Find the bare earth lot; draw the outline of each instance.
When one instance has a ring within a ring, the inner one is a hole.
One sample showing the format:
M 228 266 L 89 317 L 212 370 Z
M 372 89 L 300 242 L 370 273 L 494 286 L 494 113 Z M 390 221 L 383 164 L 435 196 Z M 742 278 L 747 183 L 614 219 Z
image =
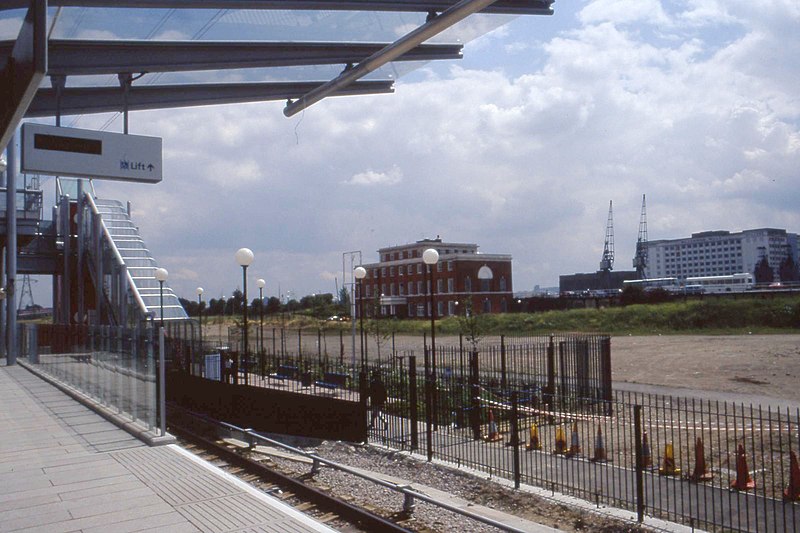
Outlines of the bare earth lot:
M 766 396 L 788 400 L 800 403 L 800 335 L 766 335 L 706 336 L 702 335 L 678 336 L 612 337 L 612 368 L 614 380 L 685 388 L 699 390 L 710 390 Z

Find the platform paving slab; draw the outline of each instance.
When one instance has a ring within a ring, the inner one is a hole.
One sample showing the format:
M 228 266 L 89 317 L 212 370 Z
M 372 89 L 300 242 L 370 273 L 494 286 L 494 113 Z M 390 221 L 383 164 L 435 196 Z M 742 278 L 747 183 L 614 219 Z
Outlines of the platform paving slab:
M 200 531 L 225 533 L 230 531 L 297 532 L 329 532 L 333 530 L 232 476 L 176 445 L 150 447 L 20 366 L 0 366 L 0 532 L 41 532 L 52 533 L 81 531 L 85 533 L 143 531 L 179 533 Z

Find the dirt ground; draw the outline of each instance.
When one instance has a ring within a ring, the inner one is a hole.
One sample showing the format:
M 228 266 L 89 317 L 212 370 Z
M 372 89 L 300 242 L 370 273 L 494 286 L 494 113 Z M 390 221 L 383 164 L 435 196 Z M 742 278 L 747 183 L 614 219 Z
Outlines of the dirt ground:
M 613 337 L 611 345 L 613 380 L 686 388 L 698 390 L 709 390 L 765 396 L 800 402 L 800 334 L 792 335 L 677 336 Z

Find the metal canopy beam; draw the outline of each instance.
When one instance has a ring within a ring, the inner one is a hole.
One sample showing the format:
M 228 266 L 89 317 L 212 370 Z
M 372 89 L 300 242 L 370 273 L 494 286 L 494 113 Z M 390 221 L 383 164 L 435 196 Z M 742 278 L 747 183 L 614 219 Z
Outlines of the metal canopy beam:
M 322 84 L 324 82 L 274 82 L 270 83 L 228 84 L 207 84 L 164 86 L 132 86 L 127 95 L 127 105 L 129 110 L 146 110 L 280 100 L 296 98 Z M 123 96 L 119 88 L 111 87 L 66 88 L 61 92 L 60 111 L 62 115 L 87 114 L 109 112 L 118 112 L 123 110 Z M 55 89 L 40 89 L 28 108 L 25 118 L 55 116 L 58 102 Z M 393 81 L 362 81 L 336 92 L 333 96 L 344 96 L 389 93 L 393 92 Z
M 469 16 L 494 3 L 497 0 L 462 0 L 437 16 L 430 19 L 425 23 L 384 48 L 368 57 L 353 68 L 345 71 L 335 78 L 310 92 L 294 102 L 290 102 L 284 109 L 284 115 L 289 117 L 323 99 L 327 96 L 345 87 L 405 53 L 409 50 L 447 29 Z
M 36 91 L 46 71 L 47 63 L 47 38 L 46 34 L 47 12 L 47 0 L 30 0 L 24 4 L 29 7 L 16 41 L 7 54 L 7 59 L 0 67 L 0 116 L 0 153 L 5 149 Z
M 47 75 L 80 75 L 117 74 L 123 72 L 166 72 L 233 69 L 355 63 L 386 46 L 382 43 L 275 42 L 187 41 L 111 41 L 49 40 Z M 461 58 L 462 45 L 438 44 L 419 46 L 398 57 L 398 61 L 424 61 Z M 9 54 L 14 42 L 0 42 L 0 57 Z
M 342 1 L 322 0 L 50 0 L 50 6 L 106 7 L 113 8 L 186 8 L 270 10 L 323 10 L 417 12 L 444 11 L 457 3 L 452 0 L 346 0 Z M 495 4 L 482 9 L 482 13 L 544 15 L 552 15 L 552 0 L 498 0 Z M 27 6 L 26 0 L 4 0 L 0 5 L 0 9 L 22 8 Z

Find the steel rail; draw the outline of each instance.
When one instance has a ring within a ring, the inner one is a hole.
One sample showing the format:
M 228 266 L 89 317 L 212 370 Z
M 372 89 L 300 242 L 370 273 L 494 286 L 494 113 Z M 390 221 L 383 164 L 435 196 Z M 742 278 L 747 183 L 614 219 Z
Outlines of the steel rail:
M 277 472 L 258 462 L 247 458 L 180 425 L 170 421 L 170 431 L 189 440 L 200 444 L 233 465 L 243 468 L 249 472 L 256 474 L 288 489 L 300 497 L 311 501 L 347 520 L 357 523 L 370 531 L 380 531 L 404 533 L 408 533 L 412 531 L 382 517 L 309 486 L 297 479 Z M 206 423 L 213 422 L 203 417 Z
M 347 473 L 404 495 L 404 511 L 410 514 L 414 507 L 414 500 L 420 500 L 452 512 L 511 533 L 524 533 L 526 531 L 441 501 L 412 489 L 409 485 L 400 485 L 365 473 L 350 467 L 331 461 L 312 453 L 286 444 L 262 435 L 250 429 L 241 428 L 232 424 L 217 420 L 181 409 L 185 413 L 204 422 L 222 427 L 229 431 L 242 434 L 246 438 L 249 445 L 253 446 L 259 441 L 275 446 L 312 460 L 312 473 L 318 472 L 321 465 Z

